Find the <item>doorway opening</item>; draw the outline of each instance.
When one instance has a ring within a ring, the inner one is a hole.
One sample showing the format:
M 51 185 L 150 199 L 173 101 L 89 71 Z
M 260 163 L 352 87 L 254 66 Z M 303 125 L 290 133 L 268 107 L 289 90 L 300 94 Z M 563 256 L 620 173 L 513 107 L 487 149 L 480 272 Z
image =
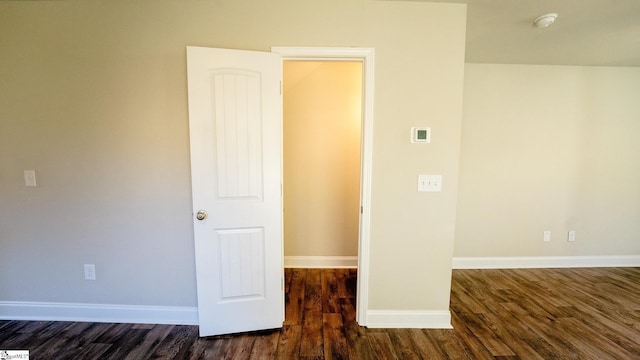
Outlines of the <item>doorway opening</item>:
M 356 187 L 359 191 L 359 205 L 355 209 L 358 219 L 357 256 L 351 260 L 357 264 L 356 319 L 359 325 L 367 326 L 369 263 L 370 222 L 371 176 L 372 170 L 373 124 L 374 56 L 374 49 L 366 48 L 334 48 L 272 47 L 272 51 L 281 55 L 284 63 L 290 61 L 326 63 L 339 62 L 355 63 L 360 66 L 360 102 L 353 102 L 351 109 L 359 108 L 360 114 L 358 119 L 360 127 L 359 146 L 359 165 L 353 171 L 359 174 L 359 183 Z M 303 140 L 314 136 L 313 131 L 308 129 L 298 136 Z M 332 142 L 327 142 L 316 151 L 327 152 Z M 288 211 L 285 203 L 285 220 Z M 286 176 L 285 174 L 285 192 L 287 191 Z M 288 247 L 286 239 L 284 247 Z M 288 166 L 285 160 L 284 167 Z M 309 63 L 310 67 L 316 65 Z M 285 252 L 285 262 L 287 257 Z
M 357 267 L 360 205 L 361 134 L 362 122 L 362 61 L 314 61 L 288 60 L 283 62 L 283 138 L 284 188 L 284 246 L 285 264 L 289 266 L 316 267 Z

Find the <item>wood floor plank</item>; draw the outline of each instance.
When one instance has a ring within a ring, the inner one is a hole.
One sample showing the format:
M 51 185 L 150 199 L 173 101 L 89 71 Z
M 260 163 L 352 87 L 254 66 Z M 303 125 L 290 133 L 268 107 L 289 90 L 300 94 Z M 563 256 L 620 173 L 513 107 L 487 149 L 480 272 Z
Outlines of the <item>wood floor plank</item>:
M 336 274 L 335 270 L 331 269 L 326 269 L 321 272 L 322 294 L 323 313 L 337 313 L 341 312 L 340 307 L 338 289 L 337 283 Z
M 321 270 L 317 269 L 308 269 L 305 286 L 304 311 L 302 333 L 300 348 L 300 357 L 323 357 L 323 330 L 322 311 L 321 276 Z
M 476 337 L 469 327 L 469 325 L 464 318 L 460 317 L 460 311 L 453 310 L 451 314 L 452 318 L 452 326 L 454 327 L 457 337 L 459 338 L 465 349 L 465 353 L 470 354 L 470 359 L 493 359 L 494 357 L 484 344 L 484 339 Z M 463 304 L 459 304 L 452 296 L 452 310 L 454 305 L 461 308 Z M 455 289 L 454 293 L 459 290 Z
M 554 353 L 558 354 L 560 358 L 567 359 L 584 359 L 585 354 L 577 348 L 562 335 L 564 334 L 559 334 L 553 323 L 548 323 L 532 316 L 529 315 L 520 317 L 521 322 L 522 321 L 534 331 L 536 332 L 539 337 L 554 348 Z
M 197 327 L 191 326 L 174 326 L 166 335 L 165 340 L 155 346 L 154 349 L 153 355 L 148 358 L 153 359 L 158 359 L 162 358 L 167 359 L 176 359 L 174 360 L 184 359 L 190 357 L 193 345 L 193 340 L 197 338 L 198 334 L 198 330 Z M 172 339 L 172 341 L 167 341 L 167 339 Z M 166 346 L 166 344 L 171 344 L 170 346 Z
M 532 330 L 528 328 L 525 324 L 516 319 L 505 316 L 504 317 L 494 316 L 494 313 L 481 314 L 480 317 L 486 321 L 487 325 L 500 340 L 501 343 L 509 348 L 497 356 L 516 356 L 524 359 L 539 360 L 544 360 L 544 357 L 540 355 L 536 349 L 531 347 L 527 339 L 538 338 Z M 506 320 L 516 326 L 506 328 L 502 325 Z
M 396 352 L 400 359 L 412 360 L 417 359 L 422 359 L 417 350 L 413 342 L 409 336 L 407 329 L 389 329 L 388 331 L 389 337 L 394 348 Z
M 355 297 L 356 293 L 357 277 L 357 270 L 353 269 L 335 269 L 336 274 L 338 290 L 338 296 L 342 298 L 351 298 Z
M 201 338 L 196 338 L 190 345 L 187 354 L 183 359 L 194 360 L 203 360 L 207 359 L 206 354 L 207 344 L 208 340 Z M 197 333 L 197 327 L 195 327 Z
M 294 270 L 293 268 L 285 268 L 284 271 L 284 277 L 285 275 L 284 284 L 284 288 L 285 294 L 288 294 L 290 291 L 290 287 L 292 279 L 292 275 Z
M 204 346 L 199 346 L 191 339 L 197 339 L 199 334 L 198 327 L 196 326 L 180 326 L 175 328 L 167 334 L 167 337 L 171 336 L 174 331 L 181 330 L 176 337 L 176 339 L 171 346 L 173 347 L 173 351 L 168 352 L 169 356 L 166 357 L 175 360 L 188 359 L 204 352 Z M 159 342 L 155 345 L 153 354 L 155 355 L 162 346 L 163 342 Z
M 276 359 L 277 350 L 278 346 L 278 342 L 280 335 L 280 331 L 271 331 L 269 332 L 265 332 L 260 334 L 255 340 L 249 359 L 253 360 L 257 360 Z
M 482 313 L 476 314 L 469 308 L 460 305 L 461 303 L 456 301 L 460 292 L 452 293 L 452 309 L 463 321 L 467 329 L 477 338 L 482 340 L 482 345 L 490 352 L 492 356 L 510 356 L 515 355 L 511 349 L 495 333 L 488 324 L 486 319 Z
M 622 306 L 618 307 L 616 311 L 604 311 L 599 302 L 582 296 L 576 297 L 574 293 L 567 291 L 566 296 L 571 298 L 575 305 L 574 317 L 589 322 L 594 330 L 606 337 L 619 346 L 634 354 L 640 358 L 640 347 L 637 340 L 640 334 L 633 326 L 639 322 L 638 318 L 633 319 L 633 312 L 621 310 L 626 308 L 631 309 L 638 303 L 637 297 L 629 298 L 625 294 L 621 297 L 625 299 Z M 596 291 L 602 291 L 602 287 L 595 286 Z
M 596 310 L 582 303 L 572 307 L 574 310 L 571 317 L 575 318 L 579 318 L 583 321 L 589 323 L 593 329 L 604 336 L 612 342 L 634 354 L 640 359 L 640 331 L 630 326 Z
M 372 351 L 378 356 L 374 357 L 378 359 L 395 360 L 400 360 L 390 339 L 388 333 L 384 331 L 378 332 L 369 332 L 367 337 L 371 345 Z
M 425 334 L 429 337 L 434 344 L 440 348 L 441 354 L 444 354 L 446 359 L 473 359 L 455 334 L 455 330 L 431 329 L 423 330 Z
M 92 344 L 105 332 L 112 328 L 113 324 L 97 323 L 88 323 L 91 325 L 87 327 L 83 325 L 87 323 L 76 323 L 77 328 L 73 327 L 72 332 L 74 334 L 73 339 L 68 345 L 71 348 L 83 348 L 88 345 Z M 105 347 L 100 347 L 100 349 L 108 349 Z M 69 359 L 73 359 L 72 355 Z
M 119 339 L 112 344 L 116 346 L 109 347 L 106 352 L 101 357 L 106 360 L 120 360 L 125 357 L 131 351 L 143 340 L 148 330 L 139 330 L 129 329 L 125 332 L 123 332 L 122 336 L 118 338 Z
M 515 300 L 519 302 L 516 305 L 517 312 L 513 318 L 515 321 L 509 322 L 508 318 L 503 319 L 509 323 L 509 329 L 531 329 L 526 331 L 527 335 L 522 341 L 514 341 L 514 339 L 504 339 L 515 347 L 515 351 L 521 352 L 522 358 L 526 358 L 527 354 L 523 353 L 523 350 L 530 352 L 528 347 L 520 347 L 522 342 L 526 344 L 540 342 L 544 344 L 552 344 L 557 339 L 553 336 L 553 332 L 549 330 L 548 325 L 554 317 L 549 311 L 548 304 L 542 304 L 535 298 L 537 293 L 531 289 L 536 289 L 535 281 L 529 281 L 528 278 L 523 278 L 518 271 L 508 270 L 501 270 L 501 275 L 504 279 L 504 284 L 511 290 Z M 559 347 L 554 349 L 555 352 L 562 352 L 562 349 L 570 348 L 572 344 L 566 343 L 561 343 Z M 566 355 L 561 353 L 561 357 L 575 356 L 574 352 L 569 351 Z M 512 303 L 503 303 L 503 307 L 510 311 Z M 476 333 L 480 339 L 491 338 L 477 333 Z M 531 276 L 531 279 L 538 280 L 542 276 Z M 538 270 L 531 270 L 532 275 L 538 274 Z M 482 342 L 488 347 L 492 342 Z M 514 356 L 510 354 L 496 354 L 494 355 Z M 490 297 L 491 293 L 487 292 L 484 296 Z M 532 326 L 530 320 L 534 320 Z M 476 324 L 471 321 L 467 323 Z M 534 333 L 529 334 L 530 330 Z M 495 323 L 492 327 L 495 329 Z M 539 338 L 543 340 L 535 340 Z
M 442 351 L 442 349 L 432 342 L 431 338 L 428 337 L 423 329 L 404 329 L 403 331 L 408 333 L 409 337 L 415 345 L 415 348 L 418 354 L 424 359 L 431 359 L 436 360 L 443 359 L 447 359 L 447 355 Z
M 17 332 L 15 333 L 11 333 L 10 335 L 0 342 L 0 349 L 29 350 L 33 349 L 40 345 L 47 340 L 32 333 L 21 333 Z
M 0 320 L 0 335 L 4 333 L 6 331 L 10 331 L 16 327 L 17 326 L 23 326 L 21 327 L 27 326 L 27 322 L 12 320 Z
M 58 359 L 88 360 L 101 359 L 104 353 L 109 350 L 112 345 L 110 344 L 92 343 L 78 349 L 78 352 L 74 353 L 72 357 L 59 357 Z
M 70 323 L 66 322 L 51 322 L 50 325 L 38 332 L 36 336 L 43 339 L 40 345 L 30 350 L 30 357 L 32 356 L 36 358 L 51 358 L 56 357 L 60 350 L 66 348 L 66 344 L 69 340 L 69 337 L 64 335 L 64 329 L 68 327 Z
M 476 314 L 504 344 L 508 344 L 512 354 L 501 354 L 498 356 L 512 356 L 517 355 L 522 358 L 543 360 L 544 358 L 538 354 L 537 350 L 531 347 L 525 339 L 532 338 L 539 338 L 536 333 L 522 322 L 502 304 L 508 298 L 500 295 L 499 291 L 507 290 L 500 285 L 500 289 L 490 286 L 485 289 L 486 294 L 482 295 L 483 303 L 486 311 L 480 314 Z M 510 323 L 508 327 L 503 326 L 504 323 Z
M 580 344 L 580 346 L 590 358 L 597 359 L 631 359 L 636 358 L 636 356 L 617 345 L 587 326 L 580 325 L 580 320 L 573 318 L 564 318 L 557 321 L 558 327 L 573 344 Z
M 94 341 L 98 343 L 105 343 L 109 344 L 116 343 L 119 339 L 123 337 L 127 337 L 128 332 L 131 328 L 131 324 L 117 323 L 111 323 L 106 325 L 107 327 Z
M 484 297 L 480 291 L 473 291 L 474 287 L 478 285 L 471 279 L 466 278 L 470 274 L 460 273 L 453 277 L 452 284 L 452 297 L 455 296 L 456 300 L 454 304 L 458 304 L 462 305 L 472 313 L 479 314 L 487 312 L 487 310 L 482 301 Z
M 12 330 L 19 333 L 30 333 L 28 334 L 34 333 L 32 334 L 44 332 L 45 329 L 53 324 L 53 322 L 49 321 L 34 321 L 32 322 L 25 322 L 23 326 L 17 329 Z
M 206 347 L 204 353 L 204 358 L 208 360 L 228 359 L 227 354 L 231 345 L 232 340 L 233 336 L 220 336 L 216 337 L 207 339 Z
M 289 269 L 289 273 L 292 278 L 288 281 L 289 285 L 289 291 L 285 293 L 285 319 L 283 325 L 302 325 L 302 321 L 304 313 L 305 285 L 307 272 L 307 269 Z
M 122 358 L 125 360 L 136 360 L 147 359 L 162 342 L 165 341 L 170 332 L 173 330 L 174 326 L 154 326 L 150 328 L 146 328 L 147 332 L 142 340 L 130 351 Z M 132 326 L 132 329 L 146 329 L 136 326 Z
M 375 359 L 379 358 L 372 348 L 371 344 L 368 340 L 368 333 L 366 329 L 358 325 L 355 318 L 356 313 L 355 308 L 355 298 L 340 298 L 341 313 L 345 338 L 346 340 L 350 358 L 364 360 Z
M 63 336 L 54 336 L 50 337 L 44 337 L 48 340 L 43 340 L 42 344 L 30 350 L 30 357 L 46 359 L 56 358 L 61 351 L 69 347 L 67 344 L 70 338 Z
M 252 351 L 256 338 L 253 334 L 247 334 L 241 334 L 233 337 L 231 341 L 230 345 L 224 357 L 226 359 L 230 359 L 245 360 L 250 358 Z
M 302 333 L 302 325 L 284 325 L 282 329 L 278 345 L 276 358 L 281 359 L 294 359 L 300 357 L 300 345 Z
M 345 336 L 341 313 L 325 313 L 323 316 L 323 329 L 324 359 L 330 360 L 335 359 L 347 359 L 349 356 L 348 345 Z

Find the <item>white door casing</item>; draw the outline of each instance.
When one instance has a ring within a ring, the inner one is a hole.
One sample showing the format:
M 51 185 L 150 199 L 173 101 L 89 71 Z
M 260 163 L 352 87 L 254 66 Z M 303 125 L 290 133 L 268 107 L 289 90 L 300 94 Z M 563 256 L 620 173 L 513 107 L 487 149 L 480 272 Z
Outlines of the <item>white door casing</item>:
M 361 209 L 359 229 L 358 261 L 356 319 L 359 325 L 367 326 L 368 309 L 369 269 L 370 228 L 372 173 L 373 125 L 374 90 L 374 64 L 375 52 L 374 48 L 338 47 L 272 47 L 271 51 L 281 55 L 284 60 L 347 61 L 363 61 L 363 89 L 361 149 L 361 168 L 360 201 Z
M 192 186 L 199 322 L 201 336 L 224 334 L 281 327 L 284 319 L 282 209 L 282 118 L 280 85 L 282 76 L 281 58 L 278 54 L 248 51 L 193 47 L 187 47 L 187 63 Z M 205 220 L 198 220 L 195 215 L 200 209 L 209 213 Z

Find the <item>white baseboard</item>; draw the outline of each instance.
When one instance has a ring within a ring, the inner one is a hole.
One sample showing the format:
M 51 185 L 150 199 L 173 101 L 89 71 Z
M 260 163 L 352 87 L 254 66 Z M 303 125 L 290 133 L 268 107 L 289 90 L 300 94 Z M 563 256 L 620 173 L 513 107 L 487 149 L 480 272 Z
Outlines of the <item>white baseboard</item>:
M 197 307 L 177 307 L 97 304 L 73 303 L 24 302 L 0 301 L 0 320 L 23 320 L 56 321 L 97 322 L 120 323 L 172 324 L 177 325 L 198 325 L 198 312 Z
M 406 311 L 402 310 L 367 310 L 367 322 L 366 326 L 370 328 L 412 328 L 445 329 L 452 329 L 450 311 L 438 311 L 410 310 Z
M 358 264 L 358 256 L 284 256 L 284 267 L 287 268 L 357 268 Z
M 532 257 L 454 257 L 452 265 L 453 269 L 500 269 L 523 268 L 559 268 L 582 267 L 640 267 L 640 256 L 633 255 L 631 256 L 554 256 Z

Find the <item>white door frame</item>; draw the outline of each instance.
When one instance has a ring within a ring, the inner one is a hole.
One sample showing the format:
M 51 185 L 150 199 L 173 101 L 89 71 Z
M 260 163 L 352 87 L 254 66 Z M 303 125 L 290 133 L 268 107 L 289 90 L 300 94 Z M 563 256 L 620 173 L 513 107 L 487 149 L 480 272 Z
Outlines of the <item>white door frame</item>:
M 374 48 L 316 47 L 272 47 L 271 51 L 280 54 L 283 60 L 300 60 L 337 61 L 354 60 L 363 62 L 363 89 L 361 151 L 361 169 L 360 200 L 361 210 L 359 232 L 358 259 L 357 290 L 356 319 L 359 325 L 366 326 L 367 312 L 368 308 L 369 270 L 370 228 L 370 214 L 371 192 L 373 134 L 374 69 Z

